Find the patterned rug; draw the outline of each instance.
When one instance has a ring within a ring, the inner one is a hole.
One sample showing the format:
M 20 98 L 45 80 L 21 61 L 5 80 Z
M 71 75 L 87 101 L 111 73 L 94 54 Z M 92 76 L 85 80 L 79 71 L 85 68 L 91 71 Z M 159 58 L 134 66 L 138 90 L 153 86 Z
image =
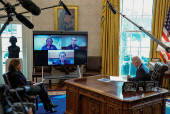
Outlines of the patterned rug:
M 170 99 L 166 99 L 166 114 L 170 114 Z
M 57 112 L 55 113 L 51 113 L 54 114 L 64 114 L 64 113 L 66 109 L 66 90 L 48 90 L 49 97 L 53 103 L 54 104 L 58 104 L 59 106 L 53 109 L 57 110 Z M 39 98 L 38 109 L 36 112 L 36 114 L 47 114 L 47 113 L 44 109 L 43 103 L 42 103 L 40 99 Z M 48 114 L 50 114 L 49 112 Z

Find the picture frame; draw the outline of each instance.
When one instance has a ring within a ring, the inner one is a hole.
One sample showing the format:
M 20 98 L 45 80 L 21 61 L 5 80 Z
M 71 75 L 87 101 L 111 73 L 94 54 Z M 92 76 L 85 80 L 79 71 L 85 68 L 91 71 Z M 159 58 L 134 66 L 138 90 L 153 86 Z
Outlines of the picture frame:
M 72 15 L 68 15 L 68 14 L 62 6 L 58 7 L 55 7 L 54 10 L 54 25 L 55 23 L 54 28 L 54 30 L 61 31 L 78 31 L 78 6 L 76 5 L 67 5 L 67 7 L 69 10 L 71 14 Z

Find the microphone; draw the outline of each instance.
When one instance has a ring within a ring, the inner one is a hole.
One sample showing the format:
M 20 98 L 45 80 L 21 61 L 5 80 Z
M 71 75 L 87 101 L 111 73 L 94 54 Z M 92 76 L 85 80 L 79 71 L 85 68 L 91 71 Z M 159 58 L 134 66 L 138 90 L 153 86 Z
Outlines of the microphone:
M 71 15 L 71 14 L 66 5 L 61 1 L 60 2 L 60 3 L 69 15 Z
M 108 0 L 107 3 L 108 3 L 111 10 L 115 15 L 116 13 L 116 12 L 113 7 L 109 2 Z
M 21 4 L 23 8 L 24 8 L 30 12 L 34 15 L 38 16 L 41 12 L 41 10 L 35 3 L 30 0 L 18 0 Z
M 19 13 L 18 15 L 16 12 L 16 18 L 22 23 L 29 28 L 32 29 L 34 28 L 34 25 L 25 17 L 21 14 Z

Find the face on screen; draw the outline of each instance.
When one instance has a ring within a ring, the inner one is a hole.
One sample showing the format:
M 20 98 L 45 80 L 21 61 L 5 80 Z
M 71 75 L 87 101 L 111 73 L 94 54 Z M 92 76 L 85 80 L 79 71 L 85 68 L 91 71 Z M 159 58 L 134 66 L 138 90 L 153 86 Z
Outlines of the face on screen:
M 47 47 L 48 46 L 51 46 L 52 44 L 52 39 L 50 38 L 48 38 L 46 42 Z
M 75 45 L 76 43 L 76 38 L 72 38 L 72 45 Z
M 64 62 L 65 58 L 65 54 L 63 52 L 62 54 L 61 52 L 60 57 L 61 62 Z

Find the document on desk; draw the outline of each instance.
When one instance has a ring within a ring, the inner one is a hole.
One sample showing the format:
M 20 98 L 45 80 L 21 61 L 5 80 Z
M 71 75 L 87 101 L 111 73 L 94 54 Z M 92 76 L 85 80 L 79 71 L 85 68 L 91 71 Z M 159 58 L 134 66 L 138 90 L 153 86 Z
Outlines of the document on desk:
M 32 85 L 36 85 L 34 86 L 39 85 L 43 82 L 38 82 Z
M 128 80 L 121 78 L 123 77 L 111 76 L 110 77 L 110 81 L 115 81 L 126 82 Z
M 102 79 L 97 79 L 98 81 L 109 82 L 110 82 L 110 79 L 104 78 L 100 78 Z

